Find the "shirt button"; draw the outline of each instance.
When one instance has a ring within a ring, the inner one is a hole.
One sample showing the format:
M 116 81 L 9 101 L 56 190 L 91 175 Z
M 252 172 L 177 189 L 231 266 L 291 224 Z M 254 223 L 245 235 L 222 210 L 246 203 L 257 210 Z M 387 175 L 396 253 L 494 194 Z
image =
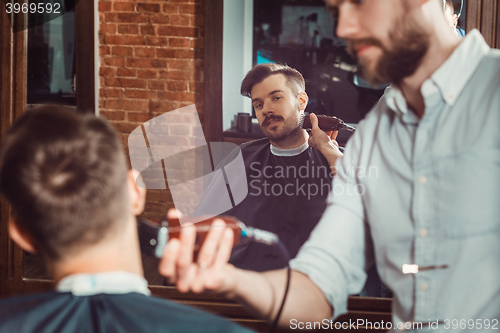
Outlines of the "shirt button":
M 454 99 L 455 98 L 455 94 L 451 93 L 447 94 L 447 97 L 450 99 Z
M 421 287 L 421 290 L 426 291 L 430 288 L 429 287 L 428 283 L 424 282 L 423 282 L 420 287 Z
M 423 185 L 427 184 L 428 180 L 427 177 L 423 176 L 422 176 L 418 178 L 418 182 Z
M 419 230 L 419 236 L 424 238 L 427 237 L 429 232 L 428 233 L 428 229 L 424 228 L 423 228 Z

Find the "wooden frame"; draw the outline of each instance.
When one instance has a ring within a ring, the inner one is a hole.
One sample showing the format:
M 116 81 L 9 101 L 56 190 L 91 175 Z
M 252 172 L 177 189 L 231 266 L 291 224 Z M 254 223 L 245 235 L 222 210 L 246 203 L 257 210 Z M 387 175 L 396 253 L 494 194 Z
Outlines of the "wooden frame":
M 25 111 L 27 104 L 27 29 L 13 34 L 8 16 L 3 9 L 0 18 L 1 31 L 0 36 L 0 58 L 1 63 L 0 74 L 1 78 L 0 87 L 0 135 L 3 137 L 14 121 Z M 88 57 L 88 50 L 94 50 L 95 46 L 94 21 L 95 10 L 94 1 L 80 1 L 75 8 L 75 43 L 77 58 L 77 74 L 76 82 L 78 91 L 77 100 L 77 110 L 81 112 L 95 112 L 96 108 L 95 75 L 95 65 L 94 52 Z M 24 278 L 23 263 L 24 255 L 22 250 L 9 239 L 8 232 L 8 221 L 11 217 L 11 207 L 2 196 L 0 203 L 0 298 L 45 290 L 51 287 L 51 281 Z
M 481 33 L 488 44 L 493 48 L 500 48 L 500 0 L 468 0 L 467 6 L 466 31 L 468 32 L 474 29 L 478 29 Z

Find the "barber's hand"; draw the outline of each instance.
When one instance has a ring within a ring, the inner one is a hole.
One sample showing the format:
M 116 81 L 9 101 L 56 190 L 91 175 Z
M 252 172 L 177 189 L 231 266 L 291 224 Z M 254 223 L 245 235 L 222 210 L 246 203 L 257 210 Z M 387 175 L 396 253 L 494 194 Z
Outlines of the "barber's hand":
M 331 131 L 325 132 L 320 129 L 318 125 L 318 120 L 315 114 L 310 114 L 310 119 L 312 127 L 311 133 L 308 141 L 309 145 L 318 150 L 324 155 L 328 162 L 334 174 L 335 174 L 335 163 L 339 157 L 343 156 L 342 152 L 340 151 L 338 143 L 335 140 L 339 131 Z
M 191 292 L 199 293 L 208 290 L 226 294 L 230 294 L 235 288 L 237 280 L 236 276 L 237 270 L 234 266 L 228 263 L 232 249 L 234 236 L 232 229 L 226 227 L 224 221 L 220 219 L 215 219 L 211 228 L 199 252 L 196 262 L 194 260 L 194 250 L 196 239 L 196 230 L 194 226 L 186 226 L 181 228 L 179 239 L 173 238 L 168 241 L 162 258 L 159 264 L 159 272 L 168 279 L 169 283 L 175 283 L 179 291 L 184 292 Z M 176 218 L 178 213 L 172 208 L 168 213 L 168 218 Z

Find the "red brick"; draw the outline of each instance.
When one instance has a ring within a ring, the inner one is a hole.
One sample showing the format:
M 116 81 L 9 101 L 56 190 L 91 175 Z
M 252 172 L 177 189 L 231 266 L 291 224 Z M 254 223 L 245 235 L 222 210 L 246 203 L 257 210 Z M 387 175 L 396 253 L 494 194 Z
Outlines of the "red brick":
M 122 77 L 135 77 L 137 72 L 135 69 L 119 68 L 118 67 L 116 75 Z
M 132 56 L 133 54 L 133 49 L 132 47 L 128 47 L 114 46 L 112 49 L 112 51 L 113 55 L 126 56 Z
M 151 80 L 149 81 L 148 82 L 148 88 L 155 90 L 164 90 L 165 82 L 162 80 Z
M 128 11 L 133 12 L 135 9 L 135 3 L 133 2 L 114 2 L 113 9 L 114 7 L 114 11 Z
M 179 11 L 179 5 L 177 4 L 164 4 L 163 7 L 163 12 L 167 13 L 168 14 L 178 13 Z
M 125 34 L 139 34 L 139 26 L 136 24 L 120 24 L 122 25 L 118 25 L 118 33 Z
M 98 8 L 99 12 L 111 11 L 112 4 L 111 2 L 99 1 Z
M 103 44 L 120 45 L 144 45 L 146 40 L 143 36 L 133 36 L 113 35 L 109 35 L 111 36 L 106 36 L 105 41 Z
M 171 36 L 193 37 L 197 37 L 198 35 L 198 28 L 192 27 L 180 27 L 164 26 L 158 28 L 158 35 Z
M 197 14 L 201 14 L 202 12 L 202 8 L 200 4 L 180 4 L 179 7 L 179 12 L 182 13 Z
M 110 109 L 119 109 L 126 110 L 141 111 L 145 111 L 147 110 L 148 102 L 146 101 L 141 100 L 125 99 L 107 99 L 105 102 L 105 108 Z
M 125 92 L 125 96 L 128 98 L 147 99 L 155 98 L 157 94 L 155 92 L 151 92 L 150 90 L 127 89 Z
M 115 76 L 116 74 L 116 70 L 115 68 L 107 67 L 100 67 L 99 71 L 99 75 L 102 76 Z
M 152 112 L 159 112 L 163 113 L 169 111 L 177 109 L 180 105 L 178 102 L 166 100 L 159 100 L 155 101 L 150 101 L 149 104 L 149 111 Z
M 192 39 L 190 42 L 190 48 L 204 48 L 204 39 L 199 37 L 198 38 Z
M 146 86 L 146 81 L 142 79 L 117 78 L 109 77 L 105 79 L 106 86 L 117 87 L 139 88 L 145 88 Z
M 108 88 L 105 87 L 100 89 L 100 95 L 103 97 L 108 97 L 108 98 L 112 97 L 119 98 L 123 97 L 123 91 L 122 89 Z
M 141 59 L 131 58 L 127 58 L 127 66 L 129 67 L 150 68 L 165 68 L 166 66 L 166 62 L 162 60 L 152 59 L 146 59 L 148 58 Z
M 163 37 L 146 36 L 146 43 L 147 45 L 158 46 L 166 46 L 167 44 L 167 39 Z
M 143 3 L 139 3 L 137 9 L 138 12 L 160 12 L 160 5 L 158 4 Z
M 190 39 L 186 38 L 169 38 L 169 46 L 172 47 L 189 47 L 190 43 Z
M 125 66 L 125 58 L 121 57 L 109 57 L 109 56 L 105 58 L 105 63 L 110 66 Z
M 151 78 L 157 78 L 158 76 L 158 72 L 154 70 L 138 70 L 138 77 L 140 78 L 144 78 L 148 79 Z
M 142 35 L 155 35 L 155 27 L 151 25 L 143 25 L 140 27 L 140 31 Z
M 99 114 L 102 117 L 108 120 L 124 120 L 124 112 L 122 111 L 100 111 Z
M 139 57 L 154 58 L 155 56 L 155 49 L 153 48 L 146 48 L 136 47 L 135 50 L 135 57 Z
M 135 13 L 120 13 L 112 12 L 106 14 L 106 22 L 129 23 L 147 23 L 148 19 L 147 15 L 143 14 Z
M 185 3 L 193 3 L 197 1 L 195 0 L 171 0 L 172 2 Z
M 204 84 L 201 82 L 189 82 L 189 91 L 192 92 L 203 92 L 204 88 Z
M 133 112 L 129 112 L 127 113 L 128 119 L 128 121 L 133 122 L 144 122 L 148 121 L 153 118 L 153 115 L 148 113 L 141 113 Z
M 170 22 L 170 18 L 168 15 L 162 14 L 154 14 L 150 16 L 150 19 L 151 23 L 156 24 L 169 24 Z
M 116 25 L 114 24 L 107 24 L 103 23 L 99 25 L 101 26 L 100 27 L 99 32 L 101 34 L 115 34 L 116 32 Z
M 111 50 L 109 46 L 105 45 L 100 45 L 99 48 L 99 53 L 101 56 L 104 55 L 108 55 L 112 52 L 109 50 Z
M 123 133 L 129 134 L 130 133 L 138 126 L 136 123 L 120 122 L 111 121 L 112 124 L 114 125 L 118 132 Z
M 189 59 L 170 59 L 172 60 L 168 60 L 168 68 L 171 69 L 191 70 L 195 70 L 195 63 L 193 60 Z
M 179 14 L 181 15 L 170 15 L 170 24 L 174 26 L 190 26 L 191 24 L 191 15 L 183 14 Z
M 168 71 L 164 71 L 160 72 L 160 78 L 162 79 L 187 80 L 194 80 L 195 78 L 195 73 L 192 71 L 174 70 L 170 70 Z
M 187 83 L 186 83 L 182 81 L 171 81 L 167 82 L 167 90 L 172 91 L 187 91 Z
M 166 91 L 168 92 L 159 92 L 158 97 L 161 99 L 166 99 L 172 101 L 190 102 L 194 103 L 196 94 L 187 92 L 170 92 Z
M 181 59 L 190 58 L 194 58 L 195 56 L 195 51 L 193 50 L 179 49 L 158 49 L 157 52 L 157 57 L 160 58 L 183 58 Z

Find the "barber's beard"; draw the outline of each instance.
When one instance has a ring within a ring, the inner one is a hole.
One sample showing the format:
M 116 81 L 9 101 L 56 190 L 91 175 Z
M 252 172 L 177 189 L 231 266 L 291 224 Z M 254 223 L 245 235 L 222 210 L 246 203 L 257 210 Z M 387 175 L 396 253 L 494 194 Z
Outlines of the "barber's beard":
M 360 40 L 347 40 L 348 52 L 355 57 L 362 70 L 364 78 L 370 83 L 374 85 L 389 83 L 400 84 L 404 78 L 411 76 L 421 64 L 423 58 L 427 52 L 429 47 L 429 35 L 423 28 L 410 17 L 406 17 L 394 25 L 395 26 L 389 35 L 389 40 L 391 45 L 391 49 L 387 48 L 379 40 L 371 38 Z M 353 48 L 360 44 L 365 44 L 377 46 L 382 49 L 382 55 L 378 61 L 374 70 L 370 70 L 367 63 L 362 58 L 358 60 Z

